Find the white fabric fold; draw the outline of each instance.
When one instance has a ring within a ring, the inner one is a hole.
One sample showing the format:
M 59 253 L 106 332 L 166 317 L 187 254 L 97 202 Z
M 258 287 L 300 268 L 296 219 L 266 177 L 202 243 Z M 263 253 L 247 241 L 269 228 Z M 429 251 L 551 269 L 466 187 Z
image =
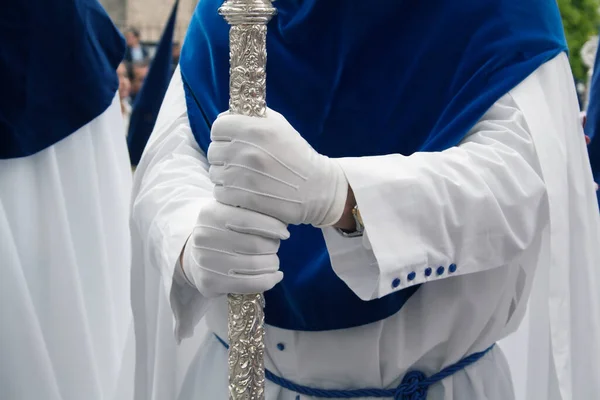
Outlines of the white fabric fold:
M 125 140 L 122 134 L 122 122 L 118 96 L 111 106 L 97 118 L 58 143 L 32 156 L 0 161 L 0 297 L 0 398 L 7 400 L 45 399 L 52 400 L 121 400 L 132 394 L 133 360 L 125 350 L 127 341 L 133 341 L 129 283 L 130 245 L 128 208 L 131 185 L 131 173 Z

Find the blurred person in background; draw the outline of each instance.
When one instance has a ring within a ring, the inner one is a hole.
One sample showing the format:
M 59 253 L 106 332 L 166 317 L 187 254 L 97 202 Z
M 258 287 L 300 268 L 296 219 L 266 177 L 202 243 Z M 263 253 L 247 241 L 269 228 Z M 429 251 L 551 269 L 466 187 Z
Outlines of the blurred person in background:
M 122 62 L 119 66 L 117 70 L 119 81 L 119 87 L 118 91 L 121 104 L 121 111 L 122 111 L 124 127 L 126 135 L 128 130 L 129 122 L 132 110 L 130 94 L 131 92 L 131 82 L 129 78 L 129 75 L 126 64 Z
M 149 52 L 147 48 L 141 44 L 141 39 L 140 32 L 135 28 L 131 27 L 125 32 L 125 36 L 127 44 L 124 60 L 128 63 L 134 63 L 141 62 L 145 60 L 149 57 Z
M 130 69 L 131 73 L 131 87 L 130 92 L 131 104 L 135 103 L 136 98 L 142 87 L 149 70 L 149 63 L 146 59 L 145 61 L 137 62 L 132 64 Z

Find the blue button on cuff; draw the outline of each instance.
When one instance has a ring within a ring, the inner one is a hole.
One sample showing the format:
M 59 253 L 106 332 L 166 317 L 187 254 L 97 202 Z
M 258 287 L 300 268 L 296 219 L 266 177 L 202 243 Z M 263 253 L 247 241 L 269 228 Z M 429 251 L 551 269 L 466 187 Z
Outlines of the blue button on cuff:
M 416 277 L 416 273 L 414 272 L 410 272 L 412 273 L 409 273 L 407 277 L 408 281 L 413 281 Z
M 429 277 L 432 273 L 432 268 L 426 268 L 425 271 L 425 276 Z
M 400 284 L 401 282 L 399 278 L 397 278 L 393 280 L 392 284 L 392 288 L 397 288 Z
M 278 343 L 277 345 L 277 349 L 281 351 L 283 351 L 285 349 L 285 345 L 282 343 Z
M 454 273 L 456 271 L 457 267 L 455 264 L 451 264 L 449 267 L 449 271 L 450 273 Z
M 438 267 L 436 271 L 437 275 L 441 275 L 445 272 L 445 268 L 443 266 L 439 266 L 441 267 Z

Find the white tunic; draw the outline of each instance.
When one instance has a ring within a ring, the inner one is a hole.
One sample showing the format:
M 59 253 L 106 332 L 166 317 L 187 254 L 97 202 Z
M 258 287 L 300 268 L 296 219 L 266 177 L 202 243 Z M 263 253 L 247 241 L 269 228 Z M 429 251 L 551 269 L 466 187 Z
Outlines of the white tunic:
M 127 337 L 133 343 L 129 282 L 130 238 L 128 226 L 131 176 L 118 96 L 111 106 L 100 116 L 63 140 L 32 156 L 16 159 L 0 160 L 0 400 L 118 400 L 132 398 L 133 353 L 128 364 L 124 363 Z
M 324 231 L 334 270 L 358 296 L 366 300 L 380 297 L 409 285 L 425 283 L 396 314 L 384 320 L 356 328 L 323 332 L 294 332 L 267 326 L 266 368 L 298 384 L 327 389 L 396 388 L 405 372 L 416 369 L 432 374 L 474 352 L 481 351 L 514 331 L 523 317 L 534 277 L 553 277 L 554 298 L 538 288 L 542 279 L 536 279 L 535 294 L 541 303 L 560 302 L 540 310 L 539 318 L 529 321 L 540 337 L 571 335 L 571 345 L 581 329 L 589 330 L 575 346 L 588 349 L 585 354 L 560 345 L 553 347 L 560 368 L 541 367 L 530 371 L 544 377 L 559 376 L 564 399 L 591 398 L 600 391 L 600 381 L 591 378 L 600 374 L 600 352 L 592 337 L 600 337 L 598 318 L 598 297 L 589 290 L 600 281 L 591 267 L 600 260 L 598 210 L 567 57 L 562 54 L 533 73 L 527 80 L 500 99 L 471 131 L 460 146 L 438 153 L 417 153 L 407 158 L 399 155 L 345 159 L 341 163 L 353 189 L 369 238 L 343 238 L 333 230 Z M 187 117 L 182 81 L 177 71 L 169 89 L 154 132 L 139 165 L 134 182 L 132 217 L 133 262 L 132 285 L 137 344 L 136 400 L 227 399 L 227 352 L 211 333 L 226 338 L 226 299 L 207 300 L 194 290 L 180 284 L 174 271 L 181 251 L 205 199 L 212 197 L 207 161 L 194 140 Z M 510 400 L 514 397 L 510 370 L 498 345 L 481 360 L 430 388 L 428 399 Z M 303 397 L 267 382 L 267 400 L 295 400 Z M 528 353 L 531 365 L 550 359 L 550 345 Z M 587 286 L 572 306 L 564 308 L 563 297 L 587 282 Z M 563 366 L 584 362 L 575 386 Z M 568 267 L 576 260 L 580 277 L 569 279 Z M 555 397 L 529 397 L 535 399 L 560 398 L 556 385 L 549 387 Z M 398 289 L 391 285 L 395 278 L 402 278 Z M 406 278 L 411 271 L 417 275 L 411 283 Z M 448 272 L 450 264 L 457 264 L 455 273 Z M 174 338 L 171 331 L 174 314 L 176 325 Z M 178 348 L 177 340 L 191 336 Z M 438 276 L 437 267 L 445 266 Z

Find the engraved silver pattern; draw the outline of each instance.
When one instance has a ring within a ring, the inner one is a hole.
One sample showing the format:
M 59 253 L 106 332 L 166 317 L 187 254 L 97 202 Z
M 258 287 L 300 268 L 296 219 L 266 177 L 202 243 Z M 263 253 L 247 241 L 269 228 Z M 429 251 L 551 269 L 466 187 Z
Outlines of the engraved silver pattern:
M 229 106 L 230 112 L 244 115 L 261 117 L 265 115 L 266 109 L 266 40 L 267 24 L 276 11 L 272 6 L 270 0 L 229 0 L 224 3 L 219 12 L 231 26 L 229 35 L 230 53 L 230 95 Z
M 228 324 L 229 346 L 228 362 L 229 372 L 229 400 L 263 400 L 265 387 L 264 356 L 264 298 L 263 294 L 244 295 L 228 294 Z
M 276 12 L 270 0 L 228 0 L 220 7 L 219 12 L 231 26 L 229 35 L 230 55 L 230 91 L 229 112 L 256 117 L 264 117 L 266 112 L 266 25 Z M 265 380 L 264 353 L 264 294 L 254 294 L 248 295 L 228 294 L 228 326 L 229 348 L 228 360 L 229 378 L 229 400 L 264 400 Z

